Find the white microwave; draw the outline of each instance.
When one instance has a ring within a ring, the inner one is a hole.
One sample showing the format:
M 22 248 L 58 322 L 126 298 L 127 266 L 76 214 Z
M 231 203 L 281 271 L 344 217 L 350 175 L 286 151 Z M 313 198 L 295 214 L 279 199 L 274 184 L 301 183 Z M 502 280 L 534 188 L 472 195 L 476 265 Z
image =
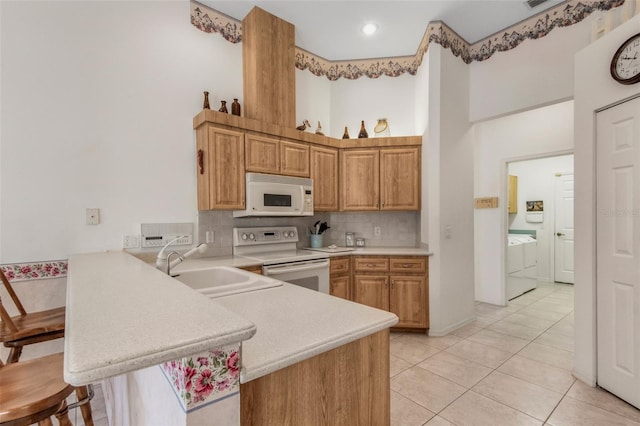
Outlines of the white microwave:
M 246 209 L 232 212 L 234 217 L 260 216 L 313 216 L 313 184 L 311 179 L 275 175 L 252 173 L 246 173 Z

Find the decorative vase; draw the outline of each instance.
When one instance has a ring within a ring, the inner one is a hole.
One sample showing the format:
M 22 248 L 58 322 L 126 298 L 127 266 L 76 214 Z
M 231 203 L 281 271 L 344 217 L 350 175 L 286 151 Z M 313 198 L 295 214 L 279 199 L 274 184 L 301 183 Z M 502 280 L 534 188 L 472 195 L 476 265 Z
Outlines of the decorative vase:
M 376 137 L 387 137 L 391 136 L 388 122 L 386 118 L 379 118 L 378 121 L 377 125 L 375 126 L 374 131 Z
M 210 109 L 210 105 L 208 96 L 209 94 L 209 92 L 208 91 L 204 91 L 204 98 L 203 109 Z
M 365 128 L 364 120 L 362 120 L 361 125 L 360 131 L 358 135 L 358 138 L 368 138 L 368 134 Z
M 226 105 L 226 101 L 222 100 L 221 102 L 221 106 L 219 110 L 218 110 L 219 112 L 228 113 L 228 111 Z
M 231 107 L 232 107 L 232 115 L 240 116 L 241 114 L 241 108 L 240 103 L 239 103 L 237 98 L 234 98 L 234 100 Z
M 316 128 L 315 134 L 322 135 L 324 135 L 324 132 L 323 134 L 322 129 L 320 121 L 318 121 L 317 130 Z
M 348 130 L 348 128 L 346 125 L 344 131 L 342 138 L 343 139 L 348 139 L 350 138 Z
M 323 235 L 321 234 L 314 234 L 310 235 L 310 242 L 311 248 L 319 248 L 323 247 Z

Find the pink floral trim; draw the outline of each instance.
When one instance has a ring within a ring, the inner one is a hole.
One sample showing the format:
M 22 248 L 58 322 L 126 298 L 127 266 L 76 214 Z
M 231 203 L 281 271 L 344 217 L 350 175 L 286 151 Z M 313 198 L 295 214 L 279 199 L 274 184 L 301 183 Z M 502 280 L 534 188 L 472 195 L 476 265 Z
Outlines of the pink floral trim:
M 65 259 L 64 260 L 56 261 L 33 263 L 9 264 L 0 266 L 1 269 L 9 281 L 13 282 L 31 280 L 63 277 L 67 275 L 68 263 Z
M 607 10 L 623 5 L 625 0 L 569 0 L 473 44 L 466 41 L 441 21 L 429 22 L 426 30 L 415 56 L 411 56 L 355 60 L 331 61 L 297 47 L 295 57 L 295 65 L 297 69 L 306 70 L 317 76 L 326 76 L 329 80 L 334 81 L 340 78 L 355 79 L 362 77 L 377 78 L 383 75 L 394 77 L 407 73 L 415 75 L 421 63 L 430 43 L 436 43 L 451 50 L 454 55 L 460 57 L 466 63 L 488 60 L 495 52 L 512 50 L 527 39 L 537 39 L 545 36 L 555 28 L 569 26 L 581 21 L 596 10 Z M 218 32 L 227 40 L 238 44 L 242 39 L 241 22 L 191 0 L 191 21 L 193 25 L 205 32 Z
M 187 412 L 201 406 L 224 398 L 239 391 L 240 355 L 240 344 L 225 346 L 205 353 L 164 363 L 161 367 L 171 385 L 183 408 Z

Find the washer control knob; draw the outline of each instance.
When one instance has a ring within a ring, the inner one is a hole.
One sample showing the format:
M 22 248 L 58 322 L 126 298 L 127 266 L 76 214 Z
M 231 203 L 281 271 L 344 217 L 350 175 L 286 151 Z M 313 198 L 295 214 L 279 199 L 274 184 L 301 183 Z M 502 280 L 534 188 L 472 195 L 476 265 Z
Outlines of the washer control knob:
M 246 233 L 244 233 L 241 235 L 241 239 L 243 240 L 247 240 L 248 237 Z
M 252 240 L 256 239 L 255 238 L 255 235 L 252 233 L 249 234 L 249 239 Z

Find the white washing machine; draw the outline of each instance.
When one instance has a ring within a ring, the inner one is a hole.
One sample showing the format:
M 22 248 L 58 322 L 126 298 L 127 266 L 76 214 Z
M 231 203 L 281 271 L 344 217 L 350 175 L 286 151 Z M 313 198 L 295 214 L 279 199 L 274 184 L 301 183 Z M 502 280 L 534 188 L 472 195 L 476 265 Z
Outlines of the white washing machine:
M 537 285 L 537 241 L 529 235 L 515 234 L 508 234 L 507 260 L 506 258 L 507 267 L 506 294 L 508 301 L 519 296 L 528 291 L 535 289 Z

